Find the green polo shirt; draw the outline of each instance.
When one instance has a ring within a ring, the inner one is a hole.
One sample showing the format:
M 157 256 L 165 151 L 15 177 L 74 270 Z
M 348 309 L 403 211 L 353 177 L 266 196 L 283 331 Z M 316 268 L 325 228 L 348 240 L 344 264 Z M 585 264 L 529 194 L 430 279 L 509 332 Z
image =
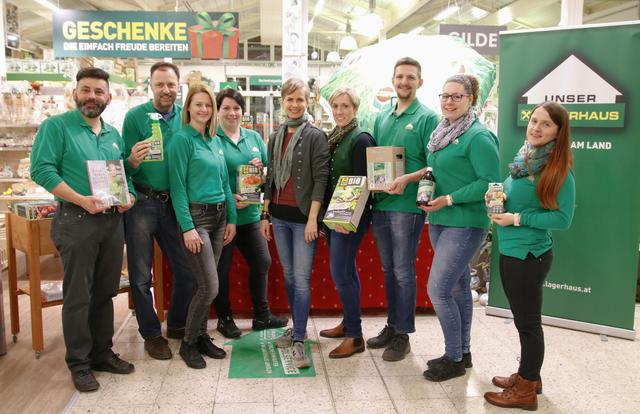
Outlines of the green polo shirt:
M 172 113 L 166 121 L 163 117 L 158 121 L 162 132 L 164 156 L 164 161 L 158 161 L 142 162 L 139 167 L 134 169 L 126 163 L 128 173 L 130 174 L 134 182 L 136 182 L 159 191 L 165 191 L 169 189 L 169 174 L 166 160 L 169 146 L 172 141 L 171 137 L 182 128 L 182 108 L 178 105 L 174 104 Z M 131 153 L 132 147 L 138 142 L 148 138 L 152 135 L 152 122 L 149 113 L 159 113 L 153 106 L 152 101 L 137 106 L 128 111 L 125 117 L 123 125 L 122 134 L 125 144 L 125 159 L 127 159 Z
M 50 192 L 63 181 L 76 192 L 85 196 L 91 195 L 86 160 L 118 160 L 123 159 L 124 143 L 117 130 L 101 119 L 102 128 L 100 133 L 97 137 L 77 109 L 76 109 L 71 111 L 48 118 L 41 125 L 36 135 L 32 151 L 30 173 L 33 180 Z M 135 195 L 130 179 L 128 179 L 129 191 Z M 60 201 L 69 201 L 56 197 Z
M 499 249 L 501 254 L 521 259 L 525 259 L 529 252 L 538 257 L 552 248 L 552 239 L 551 230 L 567 230 L 571 224 L 575 206 L 575 181 L 573 173 L 569 172 L 559 191 L 557 198 L 558 210 L 547 210 L 541 206 L 535 190 L 539 180 L 539 174 L 532 180 L 527 177 L 514 179 L 510 176 L 504 181 L 504 191 L 507 196 L 505 208 L 508 212 L 520 214 L 520 227 L 510 226 L 504 227 L 496 225 L 499 239 Z
M 243 128 L 240 128 L 240 138 L 237 144 L 232 141 L 219 126 L 217 130 L 217 135 L 224 153 L 228 172 L 230 188 L 233 194 L 236 192 L 237 182 L 237 167 L 241 165 L 248 165 L 249 161 L 255 158 L 261 159 L 262 163 L 267 166 L 267 151 L 264 143 L 260 135 L 255 131 Z M 248 207 L 237 210 L 237 225 L 241 225 L 258 222 L 260 219 L 260 205 L 249 205 Z
M 437 114 L 420 103 L 417 97 L 406 110 L 399 115 L 395 112 L 396 106 L 389 106 L 378 115 L 375 122 L 373 135 L 379 146 L 399 146 L 405 148 L 405 173 L 411 173 L 423 168 L 427 165 L 427 144 L 432 133 L 438 123 L 438 118 Z M 418 183 L 409 183 L 401 195 L 391 195 L 384 193 L 376 193 L 374 197 L 374 210 L 403 212 L 421 214 L 422 212 L 416 205 Z
M 444 148 L 428 155 L 428 165 L 432 167 L 436 183 L 435 196 L 451 195 L 454 204 L 433 212 L 429 213 L 429 223 L 454 227 L 464 227 L 489 228 L 489 222 L 484 198 L 489 182 L 496 182 L 500 181 L 498 143 L 497 137 L 476 119 L 468 130 Z
M 195 228 L 189 210 L 189 203 L 193 202 L 210 204 L 226 202 L 227 224 L 236 224 L 237 218 L 235 203 L 229 184 L 229 179 L 223 151 L 218 139 L 210 136 L 208 131 L 205 138 L 188 124 L 174 136 L 172 144 L 169 148 L 168 155 L 171 200 L 179 223 L 183 232 Z

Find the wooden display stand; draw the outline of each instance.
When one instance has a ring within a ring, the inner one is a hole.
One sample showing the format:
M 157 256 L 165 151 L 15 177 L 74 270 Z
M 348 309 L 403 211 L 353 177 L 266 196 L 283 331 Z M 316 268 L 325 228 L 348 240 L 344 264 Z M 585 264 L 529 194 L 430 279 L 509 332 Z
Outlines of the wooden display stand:
M 61 305 L 63 300 L 48 301 L 42 300 L 41 293 L 40 256 L 58 253 L 50 238 L 50 230 L 53 219 L 28 220 L 13 213 L 6 213 L 6 220 L 8 265 L 8 271 L 10 303 L 11 329 L 14 343 L 17 341 L 17 335 L 20 330 L 18 299 L 18 295 L 23 294 L 29 295 L 30 301 L 32 336 L 32 344 L 37 360 L 44 348 L 42 317 L 42 308 Z M 17 282 L 16 250 L 21 250 L 27 257 L 28 275 L 29 285 L 18 289 Z M 164 322 L 164 302 L 162 289 L 154 289 L 156 293 L 157 312 L 160 322 Z M 162 286 L 162 266 L 157 266 L 157 260 L 154 260 L 154 286 L 159 282 L 158 286 Z M 154 249 L 155 257 L 161 259 L 162 255 L 156 243 Z M 129 287 L 119 289 L 118 293 L 129 292 Z M 129 307 L 132 308 L 131 296 L 129 294 Z

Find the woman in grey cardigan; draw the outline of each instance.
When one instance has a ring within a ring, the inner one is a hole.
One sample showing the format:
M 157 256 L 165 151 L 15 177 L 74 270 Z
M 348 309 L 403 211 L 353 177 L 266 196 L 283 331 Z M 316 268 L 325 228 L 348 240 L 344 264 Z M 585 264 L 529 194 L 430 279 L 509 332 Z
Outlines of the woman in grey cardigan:
M 294 362 L 297 368 L 308 368 L 311 362 L 305 352 L 304 342 L 310 305 L 310 278 L 319 234 L 318 223 L 328 179 L 329 165 L 329 153 L 326 135 L 319 129 L 309 123 L 306 111 L 310 93 L 306 82 L 297 78 L 290 78 L 282 85 L 282 104 L 287 116 L 286 120 L 271 138 L 268 147 L 268 157 L 269 161 L 267 179 L 265 186 L 264 208 L 261 218 L 261 227 L 263 235 L 268 241 L 272 237 L 268 221 L 272 219 L 273 233 L 285 279 L 286 291 L 292 315 L 293 328 L 287 329 L 282 337 L 278 338 L 276 345 L 283 348 L 292 346 Z

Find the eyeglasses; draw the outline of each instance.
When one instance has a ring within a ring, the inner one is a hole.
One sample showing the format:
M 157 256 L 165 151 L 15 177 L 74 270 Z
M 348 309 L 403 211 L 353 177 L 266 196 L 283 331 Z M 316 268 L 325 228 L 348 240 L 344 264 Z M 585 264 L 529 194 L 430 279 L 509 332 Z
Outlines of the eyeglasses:
M 466 97 L 471 95 L 457 94 L 440 94 L 439 97 L 441 102 L 445 102 L 449 100 L 451 98 L 456 103 L 461 101 L 463 97 Z

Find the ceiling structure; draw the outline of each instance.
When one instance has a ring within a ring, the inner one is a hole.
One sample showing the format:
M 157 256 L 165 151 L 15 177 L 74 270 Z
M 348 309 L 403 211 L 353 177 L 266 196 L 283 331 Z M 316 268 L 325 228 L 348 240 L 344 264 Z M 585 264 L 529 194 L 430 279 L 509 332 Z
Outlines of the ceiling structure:
M 437 34 L 439 22 L 433 18 L 453 5 L 458 9 L 441 23 L 462 24 L 505 25 L 510 29 L 527 29 L 558 26 L 560 18 L 561 0 L 312 0 L 308 0 L 309 19 L 313 21 L 308 40 L 309 46 L 328 51 L 337 50 L 339 42 L 346 33 L 347 20 L 351 21 L 352 33 L 360 47 L 377 42 L 379 37 L 362 33 L 369 27 L 361 27 L 361 19 L 370 13 L 370 7 L 374 6 L 374 12 L 382 18 L 381 38 L 388 38 L 423 27 L 422 34 Z M 265 10 L 279 10 L 282 0 L 77 0 L 49 0 L 62 9 L 133 11 L 202 11 L 217 12 L 230 11 L 239 13 L 241 41 L 261 36 L 265 38 L 280 38 L 280 22 L 269 24 L 269 17 L 265 18 Z M 52 11 L 34 0 L 13 1 L 19 6 L 20 31 L 22 39 L 44 47 L 52 47 Z M 640 0 L 584 0 L 583 23 L 603 23 L 636 20 L 640 19 Z

